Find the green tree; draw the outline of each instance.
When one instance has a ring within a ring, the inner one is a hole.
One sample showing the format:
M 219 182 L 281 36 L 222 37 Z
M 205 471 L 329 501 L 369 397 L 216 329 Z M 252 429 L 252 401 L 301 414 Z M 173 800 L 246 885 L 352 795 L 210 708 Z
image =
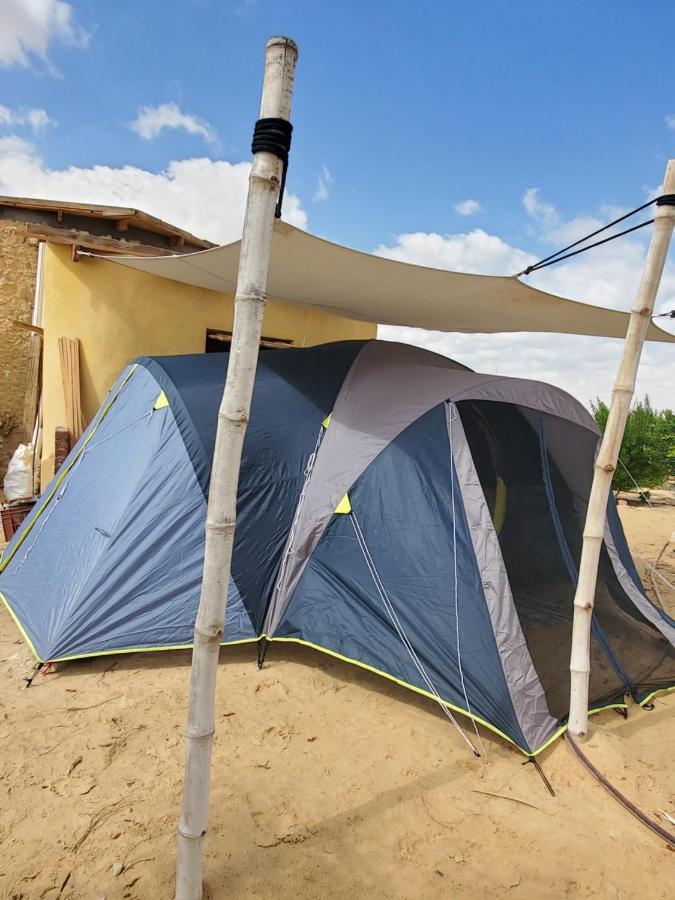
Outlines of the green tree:
M 635 490 L 635 485 L 625 469 L 642 488 L 654 487 L 663 483 L 669 475 L 675 473 L 675 415 L 672 410 L 657 411 L 652 408 L 648 396 L 634 403 L 629 413 L 620 453 L 620 462 L 617 467 L 612 484 L 613 490 Z M 598 398 L 592 406 L 593 413 L 600 430 L 604 432 L 609 412 L 608 405 Z

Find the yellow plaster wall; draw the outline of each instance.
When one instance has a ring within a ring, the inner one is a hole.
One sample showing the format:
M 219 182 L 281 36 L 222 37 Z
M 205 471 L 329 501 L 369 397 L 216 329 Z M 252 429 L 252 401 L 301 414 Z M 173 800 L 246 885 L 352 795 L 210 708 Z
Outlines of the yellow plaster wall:
M 58 337 L 78 338 L 80 343 L 80 373 L 82 406 L 86 421 L 90 420 L 123 367 L 136 356 L 203 353 L 207 327 L 232 330 L 233 296 L 181 284 L 93 259 L 72 262 L 70 247 L 46 244 L 43 275 L 44 321 L 42 486 L 54 475 L 54 428 L 64 424 L 65 416 L 58 347 Z M 376 325 L 341 318 L 271 300 L 267 306 L 263 331 L 266 336 L 292 340 L 295 346 L 307 346 L 338 340 L 376 338 Z

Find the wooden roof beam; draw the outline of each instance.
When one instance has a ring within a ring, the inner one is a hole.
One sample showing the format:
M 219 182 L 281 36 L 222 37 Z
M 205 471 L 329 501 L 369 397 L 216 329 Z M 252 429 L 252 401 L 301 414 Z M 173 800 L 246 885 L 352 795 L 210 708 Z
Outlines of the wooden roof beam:
M 103 236 L 97 236 L 74 229 L 66 229 L 41 224 L 29 223 L 26 230 L 29 235 L 51 243 L 74 247 L 73 259 L 77 258 L 75 250 L 78 248 L 112 254 L 151 257 L 175 255 L 171 251 L 164 248 L 152 246 L 142 243 Z

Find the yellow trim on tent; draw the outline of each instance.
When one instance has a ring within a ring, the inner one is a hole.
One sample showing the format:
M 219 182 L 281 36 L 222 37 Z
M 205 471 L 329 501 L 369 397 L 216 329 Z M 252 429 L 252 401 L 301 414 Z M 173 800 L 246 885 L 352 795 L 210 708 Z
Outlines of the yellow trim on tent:
M 4 570 L 47 507 L 65 478 L 80 458 L 113 404 L 137 368 L 137 364 L 133 364 L 130 371 L 119 387 L 117 391 L 104 408 L 97 421 L 76 455 L 70 463 L 60 471 L 53 488 L 42 504 L 35 517 L 24 531 L 9 555 L 5 558 L 4 553 L 0 560 L 0 572 Z
M 332 413 L 329 413 L 324 419 L 321 424 L 324 429 L 327 429 L 330 423 L 332 415 Z
M 271 642 L 294 643 L 305 646 L 378 675 L 418 694 L 438 702 L 438 698 L 423 689 L 395 677 L 388 673 L 362 662 L 302 639 L 289 637 L 269 637 L 266 633 L 256 637 L 222 642 L 220 646 L 232 646 L 253 643 L 265 639 Z M 0 591 L 0 596 L 23 637 L 33 654 L 39 662 L 57 663 L 127 653 L 154 652 L 192 649 L 193 644 L 116 649 L 56 658 L 48 660 L 42 660 L 4 595 Z M 534 751 L 527 750 L 518 745 L 514 740 L 496 727 L 474 714 L 443 700 L 443 705 L 479 723 L 515 747 L 526 756 L 533 757 L 540 754 L 567 731 L 568 725 L 564 724 L 541 746 Z M 610 709 L 627 708 L 626 703 L 614 703 L 589 710 L 589 716 Z M 675 686 L 654 692 L 643 700 L 643 704 L 656 694 L 661 692 L 675 690 Z
M 193 643 L 187 644 L 146 647 L 133 647 L 129 648 L 108 650 L 50 659 L 49 663 L 59 663 L 102 656 L 117 655 L 125 653 L 137 653 L 184 650 L 193 649 Z M 257 637 L 234 640 L 232 641 L 225 641 L 220 644 L 221 647 L 252 643 L 256 643 L 261 639 Z
M 156 652 L 188 649 L 192 649 L 193 644 L 170 645 L 147 647 L 134 647 L 114 649 L 54 658 L 47 660 L 41 658 L 6 597 L 0 591 L 0 598 L 4 603 L 12 619 L 38 662 L 45 663 L 58 663 L 90 658 L 128 653 Z M 222 642 L 220 646 L 231 646 L 249 643 L 257 643 L 261 638 L 253 637 L 231 641 Z
M 157 398 L 153 407 L 154 410 L 158 410 L 169 406 L 169 402 L 163 389 L 159 394 Z
M 533 752 L 528 752 L 526 755 L 534 757 L 538 755 L 550 746 L 556 740 L 568 731 L 568 723 L 565 723 L 555 732 L 550 737 L 543 745 Z M 627 703 L 613 703 L 608 704 L 588 710 L 588 716 L 612 709 L 627 709 Z
M 27 644 L 33 654 L 39 662 L 43 662 L 39 656 L 30 638 L 4 595 L 0 591 L 0 598 L 4 603 L 10 615 L 17 627 L 21 635 Z
M 660 694 L 675 691 L 675 685 L 664 688 L 657 689 L 649 694 L 642 700 L 639 703 L 640 706 L 644 706 L 650 702 L 653 698 Z
M 438 698 L 425 690 L 401 680 L 390 674 L 364 663 L 342 655 L 337 652 L 298 638 L 284 637 L 271 637 L 261 635 L 271 642 L 290 642 L 303 645 L 357 666 L 389 680 L 416 693 L 438 702 Z M 564 724 L 540 747 L 534 751 L 526 750 L 519 745 L 510 737 L 478 716 L 448 702 L 449 701 L 442 700 L 444 706 L 477 722 L 507 741 L 525 755 L 529 757 L 537 756 L 567 731 L 568 725 Z M 614 703 L 589 710 L 589 715 L 616 708 L 627 708 L 626 703 Z
M 352 509 L 348 494 L 345 494 L 338 504 L 335 510 L 335 514 L 351 514 Z
M 493 525 L 497 535 L 499 535 L 504 523 L 506 515 L 506 509 L 507 491 L 505 483 L 499 475 L 497 475 L 496 484 L 495 509 L 493 519 Z
M 263 635 L 269 642 L 285 642 L 296 643 L 308 647 L 364 669 L 387 679 L 416 693 L 438 702 L 438 698 L 431 693 L 416 686 L 410 684 L 392 675 L 367 664 L 302 639 L 289 637 L 270 637 Z M 527 755 L 531 753 L 520 747 L 507 735 L 494 726 L 474 714 L 443 700 L 443 705 L 476 721 L 506 740 Z

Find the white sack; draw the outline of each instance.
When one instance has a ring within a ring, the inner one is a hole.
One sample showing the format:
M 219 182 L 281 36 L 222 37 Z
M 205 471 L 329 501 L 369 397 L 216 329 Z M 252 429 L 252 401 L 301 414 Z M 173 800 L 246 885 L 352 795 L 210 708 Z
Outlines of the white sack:
M 7 500 L 12 500 L 33 496 L 33 479 L 32 474 L 33 452 L 32 445 L 19 444 L 10 461 L 4 480 L 4 492 Z

